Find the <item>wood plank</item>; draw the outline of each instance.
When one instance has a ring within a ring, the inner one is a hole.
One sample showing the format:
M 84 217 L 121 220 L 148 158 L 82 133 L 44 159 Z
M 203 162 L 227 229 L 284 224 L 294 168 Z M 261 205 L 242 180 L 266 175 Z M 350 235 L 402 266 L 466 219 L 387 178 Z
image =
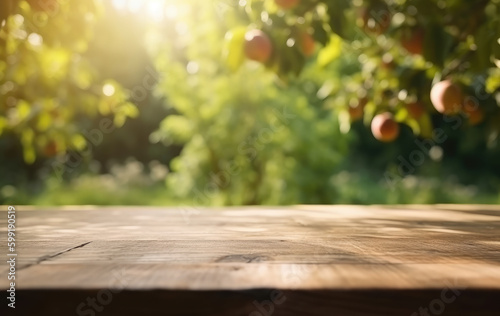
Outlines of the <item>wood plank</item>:
M 463 239 L 434 235 L 433 239 L 407 238 L 404 243 L 396 239 L 387 239 L 379 240 L 363 236 L 351 241 L 345 237 L 328 240 L 292 241 L 284 240 L 190 240 L 118 240 L 108 241 L 98 240 L 89 243 L 77 251 L 65 251 L 69 245 L 57 247 L 63 252 L 56 256 L 48 256 L 43 260 L 47 262 L 92 264 L 112 262 L 116 264 L 129 263 L 201 264 L 206 263 L 265 263 L 326 264 L 417 264 L 421 263 L 444 264 L 472 264 L 479 263 L 500 264 L 500 257 L 497 245 L 493 242 L 477 241 L 469 238 Z M 26 249 L 22 246 L 19 247 L 21 260 L 24 253 L 35 252 L 28 257 L 29 262 L 40 260 L 36 253 L 45 253 L 49 250 L 42 251 L 36 247 L 45 245 L 49 242 L 35 242 Z M 72 247 L 81 246 L 74 243 Z M 50 248 L 56 248 L 54 244 Z
M 212 239 L 269 239 L 268 236 L 277 237 L 272 233 L 282 232 L 285 239 L 323 238 L 327 239 L 331 236 L 363 236 L 377 238 L 404 238 L 441 233 L 464 235 L 468 234 L 498 236 L 500 207 L 488 210 L 453 210 L 438 208 L 423 208 L 419 206 L 393 208 L 346 206 L 329 207 L 325 206 L 299 206 L 293 207 L 213 209 L 190 209 L 190 213 L 184 213 L 182 208 L 167 209 L 153 208 L 106 208 L 81 211 L 18 211 L 19 228 L 24 240 L 44 240 L 69 239 L 77 241 L 96 240 L 165 240 L 188 239 L 199 240 L 208 236 Z M 1 218 L 0 232 L 6 231 L 5 218 Z
M 499 289 L 500 279 L 500 266 L 484 264 L 336 264 L 282 264 L 240 263 L 186 264 L 164 263 L 149 264 L 113 263 L 82 264 L 72 263 L 44 263 L 21 270 L 21 281 L 19 289 L 104 289 L 125 284 L 127 289 L 134 290 L 163 289 L 176 290 L 246 290 L 256 288 L 303 289 L 350 289 L 355 290 L 378 289 L 439 289 L 447 286 L 450 287 L 476 289 Z
M 412 315 L 421 306 L 427 306 L 440 297 L 442 291 L 448 289 L 464 292 L 453 304 L 446 304 L 446 315 L 485 315 L 498 315 L 500 291 L 500 206 L 457 206 L 441 205 L 437 206 L 311 206 L 203 209 L 132 208 L 128 207 L 47 209 L 36 211 L 21 207 L 17 214 L 19 264 L 17 289 L 21 300 L 42 308 L 23 311 L 27 315 L 73 315 L 79 302 L 90 295 L 96 296 L 103 291 L 120 289 L 115 301 L 101 315 L 162 315 L 167 301 L 171 315 L 258 315 L 254 302 L 268 299 L 272 290 L 286 291 L 288 304 L 276 309 L 272 315 L 323 315 L 335 312 L 341 315 Z M 6 218 L 0 215 L 0 235 L 6 231 Z M 0 278 L 0 290 L 7 288 L 7 278 Z M 141 309 L 135 305 L 138 299 L 148 303 Z M 4 273 L 8 267 L 4 260 L 0 265 L 0 272 Z M 6 245 L 0 242 L 0 252 L 6 253 Z M 51 304 L 57 294 L 57 306 Z
M 82 245 L 82 243 L 69 240 L 39 241 L 35 240 L 26 241 L 21 238 L 19 243 L 19 240 L 16 245 L 17 255 L 18 269 L 22 269 L 29 266 L 38 264 L 44 261 L 51 259 L 67 252 Z M 0 249 L 1 253 L 7 253 L 7 247 L 4 244 Z

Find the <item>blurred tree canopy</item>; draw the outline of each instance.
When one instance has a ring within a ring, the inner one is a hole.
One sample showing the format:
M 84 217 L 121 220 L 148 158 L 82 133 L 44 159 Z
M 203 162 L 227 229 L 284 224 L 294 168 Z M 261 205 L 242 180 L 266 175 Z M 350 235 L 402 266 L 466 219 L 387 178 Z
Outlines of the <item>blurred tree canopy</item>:
M 432 105 L 447 115 L 460 114 L 463 118 L 448 118 L 462 125 L 476 125 L 486 121 L 488 128 L 483 137 L 496 140 L 500 129 L 500 0 L 457 1 L 427 0 L 248 0 L 234 6 L 243 17 L 228 38 L 230 43 L 235 43 L 247 41 L 246 45 L 232 44 L 229 55 L 229 63 L 236 66 L 241 65 L 245 55 L 252 59 L 250 50 L 269 51 L 269 56 L 263 62 L 267 68 L 275 72 L 284 80 L 301 72 L 309 56 L 311 38 L 321 46 L 315 62 L 323 66 L 334 60 L 342 53 L 356 56 L 361 67 L 360 72 L 343 80 L 343 91 L 334 90 L 330 97 L 338 107 L 344 107 L 355 119 L 363 115 L 367 125 L 376 114 L 387 112 L 394 114 L 395 120 L 410 127 L 416 135 L 428 138 L 432 137 L 434 126 L 431 116 L 437 112 Z M 431 102 L 431 88 L 439 82 L 449 80 L 455 84 L 452 89 L 434 92 L 452 107 L 457 107 L 452 111 L 440 109 L 440 101 Z M 263 31 L 261 37 L 269 39 L 271 47 L 243 38 L 255 30 Z M 344 115 L 339 118 L 349 125 L 349 117 Z M 457 94 L 456 98 L 447 94 Z
M 169 167 L 165 174 L 166 192 L 192 204 L 210 205 L 325 203 L 384 203 L 383 194 L 395 193 L 390 202 L 412 201 L 411 188 L 431 187 L 432 194 L 421 199 L 438 203 L 451 187 L 430 180 L 415 184 L 406 180 L 419 176 L 460 182 L 492 193 L 500 189 L 500 148 L 498 142 L 500 130 L 500 1 L 376 0 L 145 0 L 3 0 L 0 4 L 0 170 L 7 175 L 0 184 L 19 184 L 12 178 L 20 171 L 31 170 L 34 178 L 54 178 L 59 182 L 80 176 L 83 169 L 110 174 L 131 156 L 147 165 L 157 160 Z M 115 3 L 142 5 L 144 9 L 119 10 Z M 84 175 L 86 195 L 92 195 L 93 181 Z M 390 118 L 377 126 L 372 123 L 377 115 Z M 431 92 L 440 82 L 443 87 L 434 98 Z M 136 162 L 132 178 L 141 179 Z
M 334 176 L 344 169 L 372 170 L 379 178 L 398 181 L 418 169 L 409 161 L 417 148 L 429 160 L 422 172 L 436 175 L 435 163 L 443 162 L 454 170 L 479 169 L 498 174 L 498 97 L 498 88 L 491 88 L 496 69 L 494 51 L 500 33 L 489 34 L 485 57 L 489 62 L 482 68 L 460 58 L 474 49 L 462 48 L 458 38 L 448 46 L 421 43 L 423 51 L 397 43 L 411 29 L 435 35 L 435 31 L 418 26 L 417 16 L 423 16 L 423 25 L 438 23 L 445 8 L 430 14 L 403 13 L 420 9 L 426 4 L 380 2 L 298 1 L 288 9 L 280 8 L 274 0 L 215 2 L 215 10 L 209 3 L 187 2 L 182 20 L 183 32 L 173 32 L 175 47 L 166 43 L 156 48 L 159 72 L 167 74 L 158 89 L 167 96 L 178 113 L 165 119 L 155 138 L 186 145 L 182 153 L 172 164 L 173 173 L 168 180 L 170 188 L 201 203 L 208 201 L 233 204 L 276 203 L 331 203 L 341 198 Z M 431 83 L 441 81 L 444 75 L 455 77 L 464 91 L 475 92 L 487 122 L 474 122 L 469 111 L 443 116 L 432 107 L 430 97 Z M 377 144 L 362 128 L 361 119 L 368 125 L 376 113 L 393 112 L 396 120 L 403 124 L 400 140 L 390 146 Z M 272 114 L 283 102 L 304 128 L 295 125 L 293 121 L 263 144 L 260 138 L 274 118 Z M 248 33 L 258 29 L 268 36 L 271 47 L 267 61 L 260 60 L 268 70 L 245 60 L 266 56 L 266 41 L 257 42 L 257 52 L 248 52 Z M 497 2 L 477 8 L 489 23 L 496 23 Z M 446 134 L 447 142 L 433 142 L 436 129 Z M 442 49 L 442 62 L 432 59 L 432 50 Z M 378 15 L 389 14 L 371 22 L 366 10 L 372 14 L 376 7 Z M 454 32 L 443 26 L 441 33 L 452 41 Z M 357 139 L 344 136 L 352 127 L 356 127 Z M 415 144 L 411 134 L 422 136 L 421 147 Z M 457 6 L 463 10 L 471 8 L 468 2 Z M 301 96 L 306 97 L 307 108 L 300 104 Z M 376 25 L 390 16 L 384 27 Z M 219 42 L 226 29 L 224 44 Z M 485 186 L 496 186 L 487 180 Z
M 2 26 L 0 30 L 0 134 L 7 133 L 13 134 L 20 139 L 23 149 L 24 160 L 28 163 L 34 163 L 37 155 L 52 157 L 70 150 L 82 151 L 87 147 L 87 142 L 77 121 L 98 115 L 113 116 L 115 126 L 123 126 L 127 117 L 136 117 L 138 112 L 117 80 L 98 78 L 98 70 L 91 65 L 84 55 L 88 48 L 88 44 L 95 30 L 93 26 L 99 15 L 102 8 L 99 1 L 66 1 L 32 0 L 28 1 L 4 0 L 2 4 Z
M 333 202 L 329 180 L 346 151 L 346 139 L 341 137 L 333 111 L 323 107 L 316 94 L 327 74 L 314 65 L 304 73 L 302 78 L 285 86 L 276 85 L 272 74 L 255 65 L 243 68 L 235 72 L 224 66 L 223 43 L 226 29 L 217 7 L 210 2 L 184 1 L 183 15 L 178 18 L 184 26 L 182 34 L 170 34 L 177 45 L 173 46 L 167 41 L 156 47 L 156 63 L 159 71 L 164 74 L 158 89 L 169 97 L 169 103 L 176 109 L 176 114 L 168 116 L 162 123 L 158 132 L 151 135 L 154 140 L 184 145 L 181 155 L 172 162 L 171 167 L 173 172 L 168 179 L 169 188 L 186 198 L 193 198 L 196 204 L 214 203 L 218 204 L 307 203 Z

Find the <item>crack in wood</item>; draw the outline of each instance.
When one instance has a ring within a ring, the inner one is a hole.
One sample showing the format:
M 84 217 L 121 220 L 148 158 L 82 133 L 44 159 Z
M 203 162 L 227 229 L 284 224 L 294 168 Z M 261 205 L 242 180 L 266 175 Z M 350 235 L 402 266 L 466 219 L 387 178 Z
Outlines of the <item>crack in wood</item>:
M 37 265 L 43 262 L 54 258 L 71 251 L 80 248 L 82 248 L 91 243 L 93 242 L 91 241 L 84 243 L 67 249 L 51 255 L 47 255 L 40 258 L 35 262 L 22 266 L 17 270 L 20 270 L 25 269 L 35 265 Z
M 232 262 L 247 263 L 262 262 L 269 261 L 269 258 L 265 256 L 255 255 L 250 254 L 247 254 L 243 255 L 229 255 L 221 257 L 214 262 L 220 263 L 223 262 Z

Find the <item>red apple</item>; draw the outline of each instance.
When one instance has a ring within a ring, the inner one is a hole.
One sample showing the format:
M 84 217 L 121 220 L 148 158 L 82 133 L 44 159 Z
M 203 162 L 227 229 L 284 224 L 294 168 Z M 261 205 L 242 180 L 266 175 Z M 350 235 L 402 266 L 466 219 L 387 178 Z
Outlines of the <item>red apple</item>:
M 300 2 L 300 0 L 275 0 L 276 5 L 281 8 L 287 10 L 292 9 L 297 6 Z
M 366 32 L 371 33 L 378 35 L 385 33 L 390 26 L 392 19 L 392 14 L 387 6 L 382 6 L 378 5 L 376 6 L 366 7 L 360 10 L 360 16 L 363 22 L 363 28 Z
M 414 55 L 422 55 L 423 53 L 424 37 L 425 34 L 423 29 L 415 29 L 407 33 L 402 37 L 401 42 L 402 46 L 410 53 Z
M 309 57 L 313 55 L 315 51 L 315 42 L 313 38 L 309 33 L 305 32 L 301 34 L 301 39 L 300 46 L 304 55 L 307 57 Z
M 472 99 L 468 98 L 465 102 L 463 110 L 464 114 L 467 116 L 469 124 L 473 126 L 479 124 L 484 120 L 485 116 L 484 112 L 477 101 L 477 100 Z
M 244 49 L 246 57 L 249 59 L 263 63 L 267 62 L 270 58 L 272 54 L 273 50 L 272 42 L 271 41 L 267 34 L 260 30 L 255 29 L 248 31 L 245 35 L 245 45 Z
M 52 12 L 56 11 L 59 5 L 57 0 L 27 0 L 27 1 L 33 10 L 40 12 Z M 5 1 L 7 0 L 2 0 Z
M 393 115 L 388 112 L 377 115 L 372 121 L 371 127 L 372 133 L 377 140 L 384 142 L 391 142 L 395 140 L 399 136 L 400 130 L 399 124 L 395 121 Z
M 425 112 L 425 108 L 424 107 L 421 103 L 417 102 L 415 102 L 407 105 L 407 109 L 411 117 L 418 120 L 419 119 L 420 119 Z
M 457 114 L 461 110 L 463 101 L 463 94 L 461 88 L 450 80 L 444 80 L 434 85 L 431 90 L 431 100 L 433 105 L 438 112 L 449 115 L 452 114 Z

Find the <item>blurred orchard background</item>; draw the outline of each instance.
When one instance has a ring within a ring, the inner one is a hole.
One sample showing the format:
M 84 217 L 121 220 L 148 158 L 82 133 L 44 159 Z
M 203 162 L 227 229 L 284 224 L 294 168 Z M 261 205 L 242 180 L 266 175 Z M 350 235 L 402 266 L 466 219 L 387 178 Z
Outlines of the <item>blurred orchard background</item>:
M 267 204 L 500 203 L 500 0 L 69 0 L 1 0 L 0 7 L 0 200 L 1 204 L 65 205 L 87 204 L 160 205 L 248 205 Z

